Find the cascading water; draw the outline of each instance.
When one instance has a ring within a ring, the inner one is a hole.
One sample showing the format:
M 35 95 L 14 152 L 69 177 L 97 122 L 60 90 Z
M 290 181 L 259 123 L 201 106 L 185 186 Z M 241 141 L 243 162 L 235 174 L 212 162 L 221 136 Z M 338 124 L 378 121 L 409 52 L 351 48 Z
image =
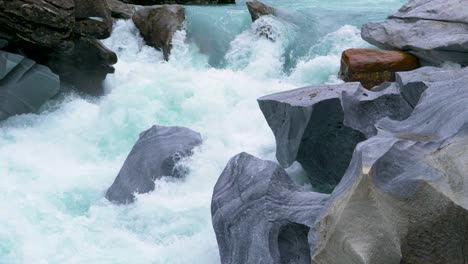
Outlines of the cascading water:
M 345 48 L 367 46 L 360 38 L 358 27 L 365 21 L 382 19 L 402 4 L 405 0 L 328 0 L 290 1 L 264 1 L 278 9 L 278 17 L 264 17 L 252 24 L 244 3 L 222 6 L 187 6 L 186 30 L 176 34 L 170 62 L 163 62 L 161 53 L 145 45 L 132 21 L 117 21 L 112 36 L 104 42 L 119 55 L 115 73 L 106 80 L 107 94 L 100 98 L 84 98 L 74 94 L 68 94 L 49 102 L 38 115 L 32 114 L 13 117 L 0 125 L 0 263 L 210 263 L 219 263 L 217 245 L 211 225 L 210 200 L 214 183 L 230 157 L 240 152 L 245 151 L 262 158 L 274 160 L 274 139 L 257 105 L 256 98 L 269 93 L 290 89 L 313 83 L 337 83 L 340 55 Z M 187 126 L 201 133 L 205 141 L 192 158 L 183 161 L 190 171 L 185 180 L 164 179 L 156 182 L 156 191 L 139 196 L 134 204 L 123 206 L 114 205 L 105 200 L 104 193 L 113 181 L 139 133 L 155 124 Z M 275 43 L 257 35 L 257 31 L 265 22 L 273 28 Z M 297 164 L 289 171 L 301 181 L 301 169 Z

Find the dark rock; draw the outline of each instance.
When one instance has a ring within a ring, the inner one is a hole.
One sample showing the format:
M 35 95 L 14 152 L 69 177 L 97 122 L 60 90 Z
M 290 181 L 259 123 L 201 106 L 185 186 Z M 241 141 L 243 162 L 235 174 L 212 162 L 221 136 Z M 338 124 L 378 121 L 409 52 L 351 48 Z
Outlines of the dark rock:
M 128 19 L 132 18 L 133 14 L 135 13 L 136 9 L 134 5 L 124 3 L 118 0 L 107 0 L 111 13 L 111 14 L 113 18 L 122 19 Z
M 155 186 L 154 181 L 164 176 L 182 177 L 181 171 L 177 169 L 176 164 L 181 158 L 191 155 L 194 148 L 202 143 L 200 134 L 187 128 L 179 127 L 170 127 L 154 126 L 148 130 L 141 133 L 139 139 L 128 156 L 124 164 L 114 182 L 107 192 L 106 197 L 110 201 L 121 204 L 126 203 L 130 203 L 134 201 L 134 193 L 146 193 L 154 190 Z
M 164 5 L 164 6 L 139 9 L 133 16 L 133 21 L 148 45 L 149 45 L 162 50 L 166 60 L 168 60 L 172 46 L 172 39 L 175 32 L 182 29 L 185 18 L 185 8 L 180 5 Z
M 468 35 L 464 33 L 468 31 L 467 5 L 459 0 L 450 0 L 446 1 L 442 0 L 431 1 L 425 0 L 415 0 L 409 2 L 404 6 L 395 14 L 389 17 L 386 21 L 377 23 L 373 22 L 365 24 L 362 29 L 362 37 L 371 44 L 384 49 L 398 49 L 407 51 L 418 57 L 426 63 L 433 64 L 440 64 L 446 61 L 451 61 L 464 65 L 468 65 Z
M 111 12 L 106 0 L 102 0 L 98 1 L 94 0 L 75 0 L 75 17 L 76 21 L 73 29 L 75 33 L 84 36 L 89 37 L 93 37 L 99 39 L 104 39 L 109 37 L 112 31 L 112 25 Z
M 419 67 L 418 59 L 414 56 L 405 52 L 399 51 L 388 51 L 368 49 L 348 49 L 342 53 L 340 75 L 342 80 L 346 82 L 360 82 L 365 88 L 370 89 L 385 82 L 395 82 L 395 72 L 410 71 Z
M 313 235 L 309 236 L 314 263 L 383 263 L 438 263 L 442 264 L 465 263 L 468 258 L 468 200 L 467 181 L 468 147 L 468 79 L 467 75 L 454 80 L 449 79 L 426 83 L 427 88 L 409 118 L 402 121 L 383 119 L 377 123 L 379 134 L 360 144 L 356 149 L 350 166 L 341 183 L 337 186 L 324 210 L 318 219 Z
M 216 233 L 222 264 L 251 263 L 267 264 L 276 263 L 286 263 L 307 264 L 311 263 L 311 254 L 307 240 L 309 230 L 329 196 L 302 190 L 296 185 L 292 181 L 283 169 L 274 162 L 261 160 L 246 153 L 241 153 L 230 160 L 214 187 L 211 209 L 214 229 Z
M 112 21 L 109 8 L 106 1 L 84 0 L 16 0 L 8 1 L 0 0 L 0 38 L 8 40 L 8 46 L 3 45 L 2 49 L 24 55 L 40 64 L 46 65 L 55 73 L 59 75 L 62 82 L 69 83 L 81 91 L 97 94 L 102 94 L 102 82 L 108 73 L 115 71 L 112 66 L 117 60 L 116 54 L 106 48 L 97 39 L 109 37 L 112 29 Z
M 24 57 L 16 54 L 0 51 L 0 121 L 12 116 L 27 113 L 35 112 L 48 100 L 58 93 L 60 86 L 59 78 L 46 67 Z
M 252 19 L 253 22 L 262 16 L 271 15 L 273 15 L 275 9 L 257 0 L 252 0 L 254 1 L 250 1 L 246 2 L 248 9 Z
M 74 0 L 52 0 L 48 1 L 34 0 L 0 0 L 0 37 L 14 43 L 23 42 L 34 45 L 61 50 L 67 50 L 73 47 L 73 43 L 70 39 L 75 20 L 74 15 Z
M 103 82 L 107 75 L 114 72 L 112 65 L 117 62 L 117 55 L 106 47 L 98 40 L 87 38 L 81 38 L 76 40 L 74 48 L 70 51 L 65 53 L 50 53 L 45 64 L 51 68 L 53 72 L 57 73 L 61 77 L 61 81 L 67 83 L 71 84 L 81 91 L 91 94 L 99 95 L 103 93 Z

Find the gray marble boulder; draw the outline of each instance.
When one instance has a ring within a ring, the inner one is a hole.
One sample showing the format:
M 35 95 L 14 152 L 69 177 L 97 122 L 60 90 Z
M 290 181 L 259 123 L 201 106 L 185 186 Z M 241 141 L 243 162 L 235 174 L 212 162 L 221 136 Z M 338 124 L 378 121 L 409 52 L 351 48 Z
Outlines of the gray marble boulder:
M 378 134 L 357 146 L 351 164 L 341 182 L 335 189 L 317 220 L 314 231 L 309 233 L 309 240 L 313 254 L 313 263 L 359 264 L 426 263 L 449 264 L 464 264 L 468 259 L 468 87 L 468 76 L 457 79 L 425 83 L 429 86 L 424 92 L 410 117 L 402 121 L 397 121 L 386 118 L 377 122 Z
M 354 92 L 350 91 L 344 91 L 342 95 L 342 105 L 344 113 L 344 125 L 361 132 L 365 135 L 367 139 L 377 134 L 377 129 L 374 125 L 381 119 L 387 117 L 396 120 L 404 120 L 410 115 L 413 109 L 401 94 L 401 87 L 396 83 L 385 83 L 371 90 L 368 90 L 362 87 L 358 87 Z
M 3 120 L 11 116 L 16 115 L 35 112 L 48 100 L 54 96 L 59 92 L 60 86 L 59 77 L 53 73 L 45 66 L 37 64 L 33 61 L 19 55 L 6 52 L 0 50 L 0 120 Z
M 154 190 L 155 186 L 154 181 L 164 176 L 178 177 L 182 177 L 184 173 L 184 169 L 177 167 L 177 162 L 193 153 L 193 149 L 201 144 L 202 140 L 200 134 L 187 128 L 181 127 L 173 127 L 153 126 L 153 127 L 141 133 L 139 139 L 134 146 L 127 158 L 114 182 L 108 190 L 106 194 L 106 198 L 111 201 L 118 204 L 124 204 L 134 202 L 134 193 L 146 193 Z
M 182 29 L 185 19 L 185 8 L 180 5 L 163 5 L 163 6 L 143 8 L 134 13 L 132 19 L 138 29 L 143 37 L 147 45 L 157 48 L 163 51 L 165 60 L 168 60 L 172 47 L 172 40 L 175 32 Z
M 265 96 L 258 99 L 259 105 L 276 138 L 276 156 L 280 164 L 285 167 L 289 167 L 294 161 L 298 161 L 308 173 L 311 183 L 316 187 L 328 185 L 332 187 L 339 183 L 350 162 L 354 148 L 360 142 L 376 134 L 375 123 L 382 118 L 388 116 L 397 120 L 405 119 L 411 113 L 412 109 L 403 98 L 395 85 L 385 84 L 371 91 L 366 90 L 358 83 L 347 83 L 338 85 L 320 85 L 307 87 Z
M 214 188 L 211 209 L 214 229 L 216 233 L 222 264 L 250 263 L 263 264 L 278 264 L 282 263 L 311 264 L 311 254 L 308 243 L 308 233 L 316 218 L 327 200 L 328 195 L 304 191 L 291 180 L 282 167 L 273 162 L 259 159 L 246 153 L 241 153 L 231 159 L 222 173 Z
M 416 70 L 407 72 L 400 72 L 396 74 L 396 83 L 400 86 L 401 94 L 412 107 L 415 107 L 424 91 L 430 86 L 436 83 L 442 83 L 451 80 L 456 80 L 466 76 L 468 76 L 468 68 L 456 69 L 457 70 L 432 67 L 423 67 Z
M 372 22 L 365 24 L 362 28 L 362 35 L 363 39 L 376 46 L 385 49 L 395 49 L 404 50 L 409 52 L 420 58 L 423 62 L 431 64 L 440 64 L 446 61 L 451 61 L 464 65 L 468 65 L 468 36 L 466 33 L 468 29 L 468 6 L 461 0 L 437 0 L 433 1 L 425 0 L 412 0 L 405 5 L 395 14 L 390 16 L 386 21 L 380 22 Z

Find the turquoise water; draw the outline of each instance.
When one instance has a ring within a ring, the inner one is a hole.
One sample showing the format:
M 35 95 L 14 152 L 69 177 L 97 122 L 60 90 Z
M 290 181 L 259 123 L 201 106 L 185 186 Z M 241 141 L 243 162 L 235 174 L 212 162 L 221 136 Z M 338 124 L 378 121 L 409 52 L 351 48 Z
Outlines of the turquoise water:
M 243 2 L 230 6 L 203 7 L 199 6 L 187 7 L 187 29 L 177 33 L 169 63 L 162 62 L 162 53 L 144 45 L 131 21 L 118 21 L 111 38 L 103 41 L 119 55 L 116 73 L 106 79 L 106 95 L 100 98 L 84 98 L 71 93 L 45 105 L 39 115 L 32 114 L 13 117 L 0 125 L 0 263 L 10 264 L 21 263 L 134 263 L 219 263 L 216 241 L 211 225 L 210 202 L 213 186 L 229 158 L 243 150 L 265 159 L 274 159 L 274 139 L 256 103 L 256 97 L 313 83 L 336 83 L 341 51 L 350 47 L 367 47 L 358 34 L 360 25 L 366 21 L 380 20 L 403 4 L 403 0 L 321 0 L 297 1 L 274 0 L 266 2 L 278 8 L 278 18 L 265 17 L 252 24 Z M 201 133 L 205 141 L 193 157 L 184 161 L 191 172 L 184 181 L 157 180 L 155 192 L 138 196 L 134 204 L 126 206 L 112 205 L 102 197 L 114 179 L 140 132 L 155 124 L 187 126 Z M 273 43 L 253 33 L 265 23 L 272 26 L 277 41 Z M 306 187 L 300 166 L 296 164 L 289 171 Z

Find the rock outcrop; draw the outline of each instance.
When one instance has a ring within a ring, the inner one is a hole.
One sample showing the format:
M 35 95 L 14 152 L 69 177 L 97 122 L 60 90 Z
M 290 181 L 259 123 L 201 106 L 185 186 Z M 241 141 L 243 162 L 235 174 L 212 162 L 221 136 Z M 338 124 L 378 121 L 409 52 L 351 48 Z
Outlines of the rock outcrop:
M 115 203 L 122 204 L 134 202 L 134 193 L 146 193 L 154 190 L 155 186 L 154 181 L 164 176 L 182 177 L 184 173 L 183 169 L 177 167 L 176 165 L 179 160 L 192 154 L 193 149 L 201 144 L 202 140 L 200 134 L 187 128 L 179 127 L 170 127 L 154 126 L 148 130 L 141 133 L 139 139 L 132 149 L 119 173 L 111 187 L 107 191 L 106 198 Z
M 328 195 L 305 191 L 293 183 L 282 167 L 273 162 L 261 160 L 246 153 L 241 153 L 231 159 L 215 185 L 211 208 L 213 224 L 217 237 L 222 264 L 253 263 L 264 264 L 283 263 L 310 264 L 311 253 L 307 241 L 309 231 L 322 208 L 327 201 Z
M 54 74 L 45 66 L 37 64 L 33 61 L 19 55 L 6 52 L 0 51 L 0 121 L 14 115 L 36 112 L 44 102 L 48 100 L 58 93 L 60 86 L 59 77 Z
M 403 121 L 395 121 L 384 119 L 377 123 L 379 134 L 362 143 L 356 148 L 352 162 L 343 179 L 332 194 L 326 208 L 318 219 L 314 235 L 310 239 L 312 247 L 314 263 L 374 263 L 378 264 L 395 263 L 465 263 L 468 259 L 468 173 L 468 90 L 466 75 L 457 79 L 429 83 L 422 79 L 418 82 L 428 86 L 410 117 Z
M 250 1 L 246 2 L 252 21 L 255 21 L 262 16 L 269 15 L 273 15 L 274 11 L 275 10 L 271 7 L 257 0 L 252 0 L 254 1 Z
M 345 124 L 366 135 L 367 139 L 356 146 L 350 164 L 341 180 L 329 196 L 320 196 L 316 193 L 302 190 L 292 183 L 287 174 L 273 162 L 262 161 L 244 153 L 232 158 L 215 186 L 212 203 L 213 226 L 217 235 L 222 263 L 262 263 L 375 264 L 410 263 L 463 264 L 468 260 L 468 109 L 468 76 L 465 69 L 453 70 L 425 67 L 414 71 L 397 74 L 397 82 L 385 84 L 369 92 L 357 84 L 345 84 L 341 96 L 344 112 Z M 260 100 L 260 104 L 266 104 L 267 108 L 262 108 L 269 123 L 282 137 L 284 143 L 302 133 L 298 123 L 310 124 L 308 117 L 322 101 L 337 100 L 330 93 L 339 94 L 336 87 L 321 86 L 322 94 L 314 92 L 313 88 L 303 88 L 270 96 Z M 407 97 L 416 102 L 413 110 L 398 93 L 416 87 L 415 97 Z M 290 232 L 285 235 L 281 232 L 285 223 L 291 223 Z M 292 252 L 291 257 L 282 260 L 283 252 Z M 348 146 L 336 144 L 336 148 L 344 152 Z M 297 148 L 295 140 L 290 140 L 292 149 Z M 360 114 L 363 120 L 355 120 Z M 303 221 L 303 217 L 315 223 Z M 310 97 L 317 98 L 312 104 Z M 278 151 L 284 151 L 279 144 Z M 395 111 L 407 108 L 401 112 Z
M 172 46 L 172 39 L 175 32 L 182 29 L 185 18 L 185 8 L 180 5 L 166 5 L 158 7 L 151 7 L 138 10 L 133 16 L 133 21 L 139 30 L 145 41 L 149 45 L 162 50 L 166 60 L 168 60 Z
M 440 64 L 446 61 L 450 61 L 464 65 L 468 65 L 468 36 L 466 33 L 468 30 L 468 7 L 462 0 L 412 0 L 405 5 L 395 14 L 390 16 L 386 21 L 377 23 L 373 22 L 365 24 L 362 29 L 362 35 L 363 39 L 376 46 L 385 49 L 397 49 L 407 51 L 418 57 L 426 63 L 433 64 Z
M 388 51 L 368 49 L 348 49 L 342 53 L 340 75 L 341 79 L 347 82 L 360 82 L 365 88 L 370 89 L 385 82 L 395 82 L 395 72 L 410 71 L 416 69 L 419 67 L 418 59 L 414 56 L 405 52 L 399 51 Z
M 316 186 L 326 185 L 333 186 L 339 183 L 350 162 L 354 148 L 360 142 L 376 134 L 375 122 L 387 115 L 398 120 L 406 118 L 410 113 L 412 109 L 401 96 L 398 88 L 386 84 L 378 88 L 374 92 L 366 90 L 358 83 L 349 83 L 340 85 L 321 85 L 302 88 L 266 96 L 258 99 L 259 105 L 265 117 L 275 136 L 277 149 L 276 156 L 280 164 L 285 167 L 289 167 L 294 161 L 298 161 L 308 173 L 311 183 Z
M 114 72 L 112 66 L 116 61 L 116 55 L 111 51 L 104 48 L 97 39 L 101 39 L 109 37 L 112 30 L 112 24 L 111 13 L 107 1 L 81 0 L 0 0 L 0 38 L 7 40 L 10 44 L 2 49 L 24 55 L 38 63 L 48 66 L 55 73 L 61 77 L 61 81 L 68 82 L 79 90 L 88 91 L 99 93 L 102 89 L 102 81 L 108 73 Z M 71 68 L 79 78 L 69 78 Z M 91 76 L 88 76 L 90 72 L 97 72 Z M 88 82 L 83 82 L 86 78 Z

